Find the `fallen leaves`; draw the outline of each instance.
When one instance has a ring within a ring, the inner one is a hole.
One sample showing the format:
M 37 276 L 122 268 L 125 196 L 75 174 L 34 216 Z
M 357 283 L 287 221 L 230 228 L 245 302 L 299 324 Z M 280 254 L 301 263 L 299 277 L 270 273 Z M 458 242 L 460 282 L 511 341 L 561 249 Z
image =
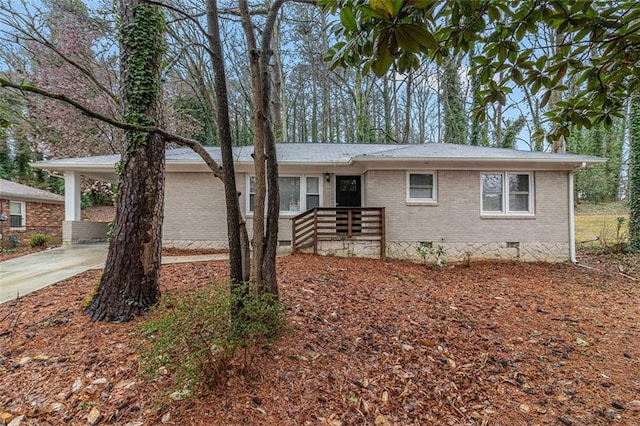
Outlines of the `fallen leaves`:
M 622 276 L 565 265 L 505 263 L 472 263 L 470 267 L 456 266 L 433 270 L 416 263 L 297 255 L 278 259 L 281 298 L 288 304 L 289 333 L 267 351 L 258 355 L 246 375 L 235 374 L 210 395 L 193 398 L 169 387 L 165 375 L 149 383 L 138 378 L 134 324 L 94 324 L 81 314 L 81 302 L 97 280 L 97 272 L 90 272 L 0 307 L 0 425 L 20 416 L 52 424 L 116 423 L 133 425 L 170 424 L 271 424 L 332 425 L 372 424 L 380 426 L 414 424 L 577 424 L 640 423 L 640 346 L 640 292 L 636 283 Z M 164 266 L 162 270 L 162 294 L 190 293 L 209 280 L 225 278 L 227 265 L 222 261 Z

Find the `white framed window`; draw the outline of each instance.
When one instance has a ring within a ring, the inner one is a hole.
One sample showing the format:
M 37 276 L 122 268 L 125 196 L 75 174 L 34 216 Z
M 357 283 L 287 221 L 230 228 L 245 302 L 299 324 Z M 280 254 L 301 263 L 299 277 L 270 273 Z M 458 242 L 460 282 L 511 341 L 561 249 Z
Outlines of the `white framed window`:
M 306 176 L 306 206 L 305 204 L 306 210 L 308 210 L 316 207 L 320 207 L 321 203 L 320 204 L 321 194 L 320 190 L 321 182 L 321 178 L 318 176 Z
M 301 212 L 302 203 L 301 186 L 301 177 L 297 176 L 278 176 L 278 182 L 280 193 L 280 213 L 297 213 Z
M 10 201 L 10 229 L 15 230 L 22 230 L 26 229 L 26 203 L 22 201 Z
M 296 176 L 282 176 L 278 177 L 280 194 L 280 213 L 294 215 L 315 207 L 322 206 L 322 178 L 318 175 L 298 175 Z M 251 214 L 254 210 L 255 190 L 255 176 L 247 175 L 247 212 Z
M 481 210 L 482 214 L 493 215 L 507 214 L 516 215 L 530 215 L 534 214 L 533 201 L 533 174 L 529 172 L 487 172 L 481 174 Z
M 406 175 L 406 199 L 407 203 L 426 204 L 437 202 L 437 174 L 432 171 L 408 171 Z

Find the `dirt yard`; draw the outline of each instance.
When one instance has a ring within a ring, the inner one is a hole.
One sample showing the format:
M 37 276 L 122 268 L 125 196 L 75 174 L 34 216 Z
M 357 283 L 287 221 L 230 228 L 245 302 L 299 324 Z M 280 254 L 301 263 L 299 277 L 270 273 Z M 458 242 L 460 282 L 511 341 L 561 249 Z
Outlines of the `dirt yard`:
M 184 425 L 428 425 L 531 425 L 640 425 L 640 276 L 634 271 L 620 272 L 616 265 L 604 261 L 595 270 L 566 264 L 536 264 L 481 262 L 433 269 L 418 263 L 294 255 L 278 259 L 281 298 L 288 304 L 288 334 L 258 358 L 248 376 L 232 375 L 211 395 L 179 401 L 169 399 L 168 377 L 148 383 L 138 373 L 135 324 L 94 324 L 81 314 L 81 305 L 98 280 L 99 271 L 89 272 L 0 307 L 0 423 L 22 418 L 22 425 L 89 424 L 145 425 L 167 424 Z M 163 266 L 162 290 L 165 295 L 191 292 L 208 281 L 225 278 L 227 265 L 223 261 Z

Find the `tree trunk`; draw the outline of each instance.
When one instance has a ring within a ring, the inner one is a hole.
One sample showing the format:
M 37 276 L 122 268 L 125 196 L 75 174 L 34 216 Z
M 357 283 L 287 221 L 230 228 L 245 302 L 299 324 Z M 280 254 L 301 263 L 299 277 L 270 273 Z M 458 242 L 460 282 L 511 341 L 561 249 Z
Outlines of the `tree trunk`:
M 321 82 L 322 88 L 322 129 L 321 142 L 326 143 L 331 142 L 332 138 L 331 125 L 331 119 L 332 113 L 330 99 L 330 81 L 329 77 L 330 71 L 327 63 L 325 61 L 322 66 Z M 327 33 L 323 31 L 322 36 L 322 52 L 327 52 L 329 48 Z M 326 16 L 323 12 L 321 15 L 322 28 L 327 28 L 327 21 Z
M 160 298 L 159 273 L 161 250 L 165 170 L 165 153 L 164 140 L 161 135 L 127 131 L 123 158 L 120 164 L 121 169 L 115 225 L 113 229 L 104 272 L 92 301 L 85 311 L 94 321 L 127 321 L 146 312 Z M 120 64 L 124 83 L 123 96 L 124 117 L 128 123 L 143 125 L 157 125 L 159 113 L 160 72 L 164 47 L 163 38 L 164 20 L 157 7 L 132 1 L 122 0 L 120 4 L 121 34 L 121 50 Z
M 443 65 L 443 82 L 442 95 L 441 99 L 443 104 L 444 122 L 444 127 L 443 142 L 457 144 L 467 144 L 467 122 L 462 94 L 461 84 L 458 74 L 458 70 L 460 66 L 460 57 L 451 57 L 446 60 Z
M 261 108 L 263 107 L 260 76 L 260 54 L 258 50 L 253 28 L 253 24 L 249 13 L 247 0 L 240 0 L 239 4 L 241 13 L 243 29 L 247 43 L 252 83 L 252 91 L 253 113 L 252 118 L 254 129 L 253 141 L 255 146 L 253 155 L 255 175 L 255 186 L 253 212 L 253 256 L 252 277 L 254 282 L 259 286 L 262 282 L 262 264 L 264 245 L 264 240 L 266 188 L 266 167 L 265 163 L 264 130 L 265 122 L 263 118 L 269 113 L 268 105 L 266 111 Z
M 562 91 L 552 89 L 551 94 L 549 100 L 549 109 L 553 110 L 560 101 L 562 101 Z M 562 135 L 553 141 L 552 149 L 553 153 L 565 153 L 565 139 Z M 555 34 L 554 47 L 555 45 L 554 52 L 555 53 L 559 52 L 565 40 L 564 34 L 560 32 L 556 32 Z M 561 79 L 555 84 L 561 85 L 563 79 Z
M 382 96 L 383 100 L 384 118 L 384 124 L 385 142 L 392 141 L 393 139 L 391 135 L 392 134 L 391 113 L 391 101 L 389 91 L 389 76 L 385 75 L 382 82 L 383 86 Z
M 278 171 L 274 132 L 271 122 L 271 74 L 269 66 L 272 53 L 272 39 L 278 11 L 284 0 L 275 0 L 269 9 L 262 33 L 260 51 L 258 51 L 251 18 L 246 0 L 240 0 L 239 4 L 243 28 L 247 42 L 252 80 L 254 136 L 254 159 L 256 186 L 254 208 L 254 254 L 252 271 L 255 291 L 259 294 L 267 293 L 278 294 L 275 262 L 276 258 L 279 209 Z M 266 191 L 268 191 L 267 203 L 267 223 L 265 228 L 264 217 L 264 206 Z
M 262 102 L 262 109 L 267 113 L 263 118 L 265 122 L 264 131 L 265 152 L 266 156 L 268 193 L 267 221 L 263 262 L 263 284 L 257 288 L 260 294 L 267 293 L 278 296 L 278 288 L 276 272 L 276 259 L 278 240 L 278 228 L 280 197 L 279 193 L 277 152 L 274 134 L 268 107 L 270 102 L 270 78 L 268 70 L 268 65 L 272 51 L 271 47 L 273 30 L 277 14 L 284 0 L 274 0 L 265 23 L 262 42 L 262 55 L 260 59 Z
M 226 76 L 218 18 L 217 0 L 206 0 L 207 10 L 208 38 L 212 65 L 215 76 L 215 88 L 217 108 L 217 118 L 221 151 L 227 215 L 227 225 L 230 261 L 230 277 L 235 292 L 242 287 L 241 284 L 247 275 L 243 270 L 243 252 L 242 247 L 248 243 L 241 243 L 241 235 L 246 235 L 246 231 L 240 232 L 245 223 L 241 216 L 235 177 L 234 160 L 232 151 L 233 141 L 230 122 Z
M 407 76 L 406 85 L 406 94 L 405 117 L 404 131 L 402 143 L 405 144 L 409 143 L 409 139 L 411 131 L 411 111 L 412 107 L 411 103 L 412 87 L 412 83 L 413 75 L 410 71 Z
M 632 100 L 630 122 L 630 153 L 629 178 L 629 197 L 628 195 L 630 213 L 629 226 L 629 246 L 632 251 L 640 251 L 640 94 L 634 94 Z
M 318 107 L 317 82 L 313 80 L 312 87 L 312 103 L 311 126 L 311 143 L 318 143 Z M 314 71 L 314 80 L 316 80 L 315 75 Z
M 399 116 L 398 88 L 398 83 L 395 75 L 393 75 L 392 97 L 393 111 L 393 125 L 392 140 L 397 142 L 399 135 L 400 131 Z
M 284 96 L 284 86 L 280 48 L 280 40 L 279 39 L 280 35 L 279 26 L 275 25 L 274 29 L 273 46 L 274 51 L 272 67 L 273 71 L 273 80 L 272 103 L 273 107 L 272 114 L 274 123 L 273 125 L 277 141 L 282 142 L 287 141 L 286 122 L 285 114 L 283 114 L 284 108 L 284 104 L 283 100 Z
M 356 124 L 355 139 L 353 142 L 357 143 L 361 143 L 365 142 L 365 113 L 364 98 L 362 88 L 362 72 L 360 68 L 356 68 L 355 83 L 356 115 Z

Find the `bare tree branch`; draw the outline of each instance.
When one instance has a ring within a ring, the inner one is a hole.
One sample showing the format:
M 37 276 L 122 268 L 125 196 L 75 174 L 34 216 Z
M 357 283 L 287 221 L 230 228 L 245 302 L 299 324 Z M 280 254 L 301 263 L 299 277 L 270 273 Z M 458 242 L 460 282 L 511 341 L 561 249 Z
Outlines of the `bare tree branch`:
M 204 146 L 195 140 L 176 135 L 159 128 L 152 126 L 143 126 L 126 123 L 113 119 L 90 108 L 85 105 L 62 94 L 52 93 L 37 87 L 15 83 L 0 77 L 0 87 L 10 88 L 24 92 L 34 93 L 48 98 L 57 100 L 68 104 L 76 108 L 88 117 L 102 121 L 116 127 L 124 130 L 151 133 L 156 133 L 164 137 L 167 142 L 174 142 L 181 146 L 190 148 L 198 154 L 212 171 L 217 178 L 222 179 L 222 168 L 209 153 Z
M 117 104 L 117 96 L 108 88 L 98 81 L 94 74 L 88 69 L 76 61 L 64 54 L 61 50 L 45 37 L 39 29 L 33 23 L 12 11 L 1 6 L 1 10 L 11 14 L 12 19 L 2 19 L 2 23 L 6 25 L 17 32 L 17 34 L 13 34 L 18 41 L 18 36 L 26 41 L 30 40 L 47 48 L 56 54 L 64 61 L 77 70 L 95 84 L 97 88 L 108 96 L 111 101 Z M 9 34 L 6 30 L 2 32 Z

